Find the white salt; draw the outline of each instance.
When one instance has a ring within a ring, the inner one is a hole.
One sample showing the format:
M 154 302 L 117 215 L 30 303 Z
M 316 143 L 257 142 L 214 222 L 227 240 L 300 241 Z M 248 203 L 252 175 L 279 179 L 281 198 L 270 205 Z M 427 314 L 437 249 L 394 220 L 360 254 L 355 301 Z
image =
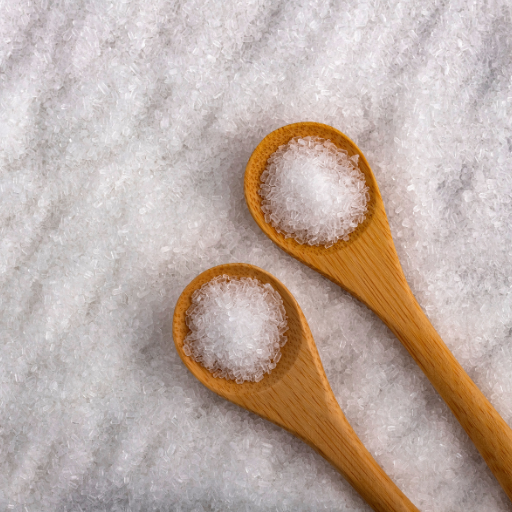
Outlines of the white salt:
M 310 120 L 337 126 L 363 148 L 377 179 L 405 275 L 444 340 L 506 420 L 512 424 L 512 81 L 510 2 L 431 2 L 221 1 L 60 2 L 8 0 L 0 11 L 0 510 L 69 512 L 81 510 L 278 512 L 368 512 L 367 506 L 330 464 L 289 433 L 210 393 L 184 366 L 170 341 L 173 307 L 186 284 L 204 269 L 239 260 L 270 270 L 294 293 L 311 327 L 329 382 L 348 420 L 377 461 L 419 509 L 440 512 L 510 512 L 510 502 L 459 425 L 405 349 L 375 315 L 348 294 L 276 248 L 252 220 L 243 197 L 243 170 L 256 144 L 269 132 L 291 122 Z M 268 456 L 264 443 L 274 446 Z
M 281 146 L 269 159 L 266 168 L 261 177 L 260 195 L 263 199 L 262 206 L 266 221 L 287 237 L 292 237 L 302 244 L 331 246 L 340 240 L 349 240 L 349 235 L 365 218 L 369 196 L 363 173 L 357 168 L 358 156 L 349 157 L 347 152 L 339 148 L 329 140 L 316 137 L 293 138 L 288 144 Z
M 184 342 L 184 352 L 212 372 L 214 376 L 234 380 L 239 384 L 245 381 L 259 382 L 265 374 L 272 371 L 281 357 L 281 348 L 288 341 L 284 334 L 288 329 L 285 310 L 281 296 L 270 284 L 263 284 L 258 279 L 244 278 L 234 278 L 224 275 L 215 278 L 204 285 L 192 295 L 192 304 L 187 311 L 187 324 L 191 330 Z

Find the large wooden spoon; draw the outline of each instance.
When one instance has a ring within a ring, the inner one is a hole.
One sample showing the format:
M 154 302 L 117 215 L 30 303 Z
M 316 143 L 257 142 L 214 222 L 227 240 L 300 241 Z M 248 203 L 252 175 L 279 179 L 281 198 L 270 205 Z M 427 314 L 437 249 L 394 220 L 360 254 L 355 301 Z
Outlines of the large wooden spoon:
M 341 132 L 327 125 L 309 122 L 302 122 L 283 127 L 267 135 L 254 151 L 247 165 L 245 176 L 245 198 L 251 214 L 264 233 L 284 251 L 339 285 L 361 301 L 378 315 L 404 345 L 449 407 L 471 439 L 508 496 L 512 501 L 512 430 L 469 377 L 439 336 L 418 304 L 405 279 L 393 242 L 382 199 L 374 176 L 363 154 L 357 146 Z M 359 168 L 364 173 L 370 192 L 369 210 L 365 221 L 358 226 L 347 242 L 341 241 L 329 248 L 301 245 L 292 238 L 286 238 L 265 221 L 261 208 L 261 199 L 258 193 L 260 186 L 260 177 L 271 154 L 294 137 L 315 136 L 330 140 L 339 147 L 347 151 L 350 156 L 359 154 Z
M 270 274 L 249 264 L 228 264 L 215 267 L 204 272 L 194 279 L 183 291 L 176 305 L 173 321 L 173 335 L 176 348 L 182 360 L 195 377 L 211 390 L 226 399 L 277 424 L 305 441 L 336 467 L 375 511 L 384 512 L 409 512 L 418 510 L 396 486 L 371 456 L 353 430 L 338 405 L 326 377 L 311 333 L 302 311 L 292 295 L 283 284 Z M 221 275 L 256 278 L 263 283 L 270 283 L 282 297 L 288 319 L 287 343 L 282 350 L 282 356 L 276 368 L 258 383 L 246 382 L 238 384 L 233 381 L 214 377 L 210 372 L 183 352 L 183 342 L 189 330 L 186 324 L 186 310 L 190 307 L 192 293 L 210 280 Z

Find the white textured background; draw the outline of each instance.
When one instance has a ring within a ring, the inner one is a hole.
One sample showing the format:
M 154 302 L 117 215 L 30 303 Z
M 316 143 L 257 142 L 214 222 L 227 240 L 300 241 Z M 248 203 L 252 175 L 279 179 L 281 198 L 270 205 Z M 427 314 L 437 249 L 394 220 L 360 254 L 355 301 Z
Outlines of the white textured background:
M 451 414 L 403 348 L 376 317 L 341 290 L 275 248 L 258 229 L 245 207 L 242 184 L 246 159 L 264 135 L 283 124 L 306 120 L 328 123 L 344 132 L 360 146 L 377 176 L 401 260 L 410 285 L 444 340 L 505 419 L 512 424 L 512 175 L 512 15 L 509 1 L 274 1 L 54 0 L 1 0 L 0 5 L 0 511 L 363 511 L 368 507 L 323 459 L 289 434 L 214 396 L 188 373 L 176 355 L 171 336 L 172 310 L 183 287 L 201 271 L 223 262 L 250 262 L 274 273 L 294 292 L 308 319 L 337 399 L 360 437 L 385 470 L 422 511 L 510 511 L 512 506 Z

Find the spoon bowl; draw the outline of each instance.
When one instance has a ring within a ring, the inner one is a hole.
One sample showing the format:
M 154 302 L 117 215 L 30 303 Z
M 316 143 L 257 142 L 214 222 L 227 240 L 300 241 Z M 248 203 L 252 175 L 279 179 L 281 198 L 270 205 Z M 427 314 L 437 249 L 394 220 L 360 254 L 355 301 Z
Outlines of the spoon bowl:
M 376 512 L 409 512 L 418 510 L 389 478 L 360 441 L 339 407 L 325 375 L 315 343 L 306 320 L 296 300 L 283 284 L 268 272 L 248 264 L 228 264 L 215 267 L 204 272 L 194 279 L 183 291 L 176 305 L 173 322 L 173 337 L 178 354 L 191 373 L 208 388 L 222 397 L 284 428 L 310 445 L 339 470 L 342 474 Z M 287 342 L 281 350 L 282 356 L 276 367 L 259 382 L 245 382 L 239 385 L 235 381 L 215 377 L 199 363 L 186 355 L 183 350 L 184 341 L 189 331 L 186 321 L 186 311 L 190 307 L 193 292 L 214 278 L 223 275 L 239 278 L 244 277 L 255 278 L 265 284 L 269 283 L 282 297 L 288 321 Z
M 293 297 L 283 284 L 263 270 L 248 264 L 240 264 L 236 263 L 217 266 L 205 271 L 195 278 L 183 291 L 176 305 L 173 323 L 173 336 L 176 348 L 183 362 L 195 377 L 211 390 L 231 401 L 236 401 L 240 397 L 250 396 L 267 389 L 276 383 L 292 368 L 303 345 L 306 341 L 304 334 L 309 329 L 302 313 Z M 183 352 L 184 340 L 189 331 L 186 321 L 186 312 L 192 303 L 192 293 L 216 277 L 226 275 L 232 278 L 248 277 L 257 279 L 264 284 L 270 284 L 282 297 L 288 320 L 289 329 L 286 334 L 288 341 L 281 349 L 281 358 L 275 369 L 270 374 L 266 374 L 260 382 L 245 382 L 239 385 L 233 380 L 215 378 L 209 370 Z M 244 404 L 236 402 L 239 406 Z
M 357 145 L 336 129 L 319 123 L 303 122 L 285 126 L 267 135 L 256 148 L 247 164 L 244 181 L 245 197 L 250 213 L 263 232 L 284 251 L 345 289 L 377 314 L 404 345 L 449 407 L 475 445 L 508 496 L 512 501 L 512 431 L 467 374 L 448 349 L 418 304 L 407 283 L 395 249 L 384 206 L 375 178 L 367 161 Z M 350 156 L 359 154 L 359 168 L 364 173 L 370 196 L 366 218 L 349 236 L 349 241 L 340 241 L 330 247 L 302 245 L 292 238 L 287 238 L 266 222 L 261 207 L 260 187 L 262 174 L 269 158 L 281 145 L 287 144 L 293 137 L 315 136 L 331 140 L 336 146 L 347 151 Z
M 374 216 L 379 214 L 383 204 L 375 177 L 364 155 L 354 143 L 338 130 L 323 124 L 308 122 L 303 122 L 285 126 L 267 135 L 252 154 L 246 169 L 244 181 L 245 196 L 248 207 L 251 214 L 265 234 L 281 248 L 293 256 L 301 260 L 309 266 L 309 258 L 323 257 L 326 253 L 335 252 L 349 245 L 363 234 L 371 224 Z M 308 136 L 317 137 L 330 140 L 339 148 L 347 151 L 349 157 L 359 155 L 358 165 L 360 170 L 364 175 L 369 191 L 370 199 L 367 204 L 367 211 L 365 220 L 351 233 L 349 241 L 341 240 L 329 248 L 301 244 L 292 237 L 287 237 L 265 221 L 265 216 L 261 209 L 261 198 L 258 193 L 261 183 L 261 175 L 265 169 L 268 158 L 282 145 L 286 145 L 294 136 L 303 138 Z

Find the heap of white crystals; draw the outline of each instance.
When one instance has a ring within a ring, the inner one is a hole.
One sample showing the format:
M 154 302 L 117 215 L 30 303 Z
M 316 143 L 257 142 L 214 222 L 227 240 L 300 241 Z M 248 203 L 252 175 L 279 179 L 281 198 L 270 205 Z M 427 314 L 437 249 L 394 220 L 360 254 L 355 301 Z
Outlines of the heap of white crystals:
M 302 244 L 331 246 L 339 240 L 348 240 L 350 234 L 365 218 L 369 196 L 363 173 L 357 167 L 359 154 L 349 158 L 348 153 L 330 141 L 317 137 L 308 137 L 302 138 L 293 138 L 288 144 L 281 146 L 268 160 L 266 168 L 262 174 L 260 192 L 265 220 L 288 237 L 292 237 Z
M 284 334 L 288 329 L 285 310 L 281 296 L 270 284 L 262 284 L 258 279 L 244 278 L 231 278 L 224 275 L 213 279 L 192 294 L 192 304 L 187 311 L 187 325 L 191 329 L 184 342 L 184 352 L 210 370 L 214 376 L 234 380 L 239 384 L 245 381 L 259 382 L 265 374 L 272 371 L 281 357 L 281 349 L 288 339 Z
M 362 149 L 376 177 L 404 272 L 419 302 L 450 349 L 507 422 L 512 425 L 512 11 L 509 0 L 468 1 L 374 0 L 221 0 L 121 0 L 5 0 L 0 6 L 0 511 L 27 512 L 123 511 L 138 512 L 369 512 L 369 508 L 329 463 L 293 435 L 216 396 L 191 375 L 177 354 L 171 338 L 174 305 L 186 285 L 205 269 L 228 262 L 247 262 L 271 272 L 290 289 L 304 311 L 336 399 L 371 454 L 420 510 L 436 512 L 511 512 L 510 502 L 449 410 L 400 343 L 373 313 L 341 289 L 276 248 L 253 221 L 243 198 L 243 172 L 253 150 L 268 133 L 287 124 L 309 120 L 328 124 L 347 134 Z

